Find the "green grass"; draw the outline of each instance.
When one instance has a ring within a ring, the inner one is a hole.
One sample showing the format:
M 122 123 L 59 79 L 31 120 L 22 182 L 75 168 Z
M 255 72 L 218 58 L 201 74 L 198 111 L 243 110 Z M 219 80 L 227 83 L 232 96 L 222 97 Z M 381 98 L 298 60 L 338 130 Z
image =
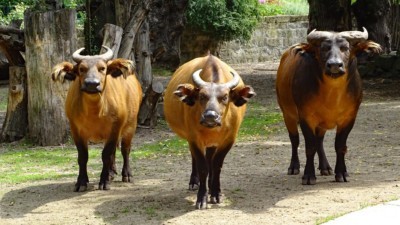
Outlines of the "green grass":
M 165 68 L 161 67 L 157 67 L 153 66 L 152 69 L 152 74 L 155 76 L 163 76 L 165 77 L 172 76 L 173 72 L 172 70 Z
M 255 102 L 249 102 L 246 115 L 242 123 L 238 136 L 240 140 L 251 138 L 265 137 L 278 129 L 274 125 L 282 121 L 283 119 L 281 113 L 272 111 L 265 106 Z

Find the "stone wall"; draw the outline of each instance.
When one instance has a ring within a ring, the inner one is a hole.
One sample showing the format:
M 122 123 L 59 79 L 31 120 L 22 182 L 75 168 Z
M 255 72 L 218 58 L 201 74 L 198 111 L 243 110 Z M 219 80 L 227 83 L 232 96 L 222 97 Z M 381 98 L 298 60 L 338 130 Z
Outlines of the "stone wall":
M 307 16 L 274 16 L 272 17 L 265 17 L 253 33 L 251 39 L 247 42 L 243 43 L 239 41 L 233 41 L 222 44 L 219 54 L 220 58 L 224 60 L 225 62 L 233 64 L 240 63 L 250 63 L 270 61 L 274 61 L 279 60 L 284 50 L 290 46 L 297 43 L 306 41 L 306 38 L 308 26 L 308 20 Z

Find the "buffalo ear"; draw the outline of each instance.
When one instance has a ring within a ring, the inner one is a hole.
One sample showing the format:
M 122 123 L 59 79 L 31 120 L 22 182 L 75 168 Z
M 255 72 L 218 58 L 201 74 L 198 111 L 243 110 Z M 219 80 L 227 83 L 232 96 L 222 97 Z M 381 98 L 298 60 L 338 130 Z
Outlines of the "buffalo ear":
M 182 84 L 180 85 L 179 85 L 174 93 L 176 96 L 180 98 L 180 100 L 190 106 L 192 106 L 194 105 L 198 95 L 199 89 L 194 87 L 192 84 Z
M 62 83 L 66 80 L 71 80 L 71 81 L 75 80 L 76 76 L 78 75 L 77 70 L 77 65 L 74 66 L 72 63 L 66 62 L 62 62 L 53 67 L 51 76 L 53 81 L 57 81 L 58 80 L 62 82 Z
M 246 86 L 238 90 L 235 89 L 231 91 L 231 99 L 234 104 L 239 107 L 240 106 L 241 106 L 248 102 L 248 100 L 252 97 L 256 95 L 253 88 L 250 86 L 246 85 Z
M 125 59 L 119 58 L 107 62 L 107 74 L 111 75 L 113 77 L 118 77 L 122 75 L 126 80 L 126 77 L 134 73 L 134 65 L 133 61 Z
M 356 44 L 355 43 L 354 50 L 357 55 L 363 52 L 367 53 L 369 55 L 373 55 L 382 53 L 382 49 L 380 45 L 377 43 L 372 41 L 366 40 L 368 41 L 363 41 Z

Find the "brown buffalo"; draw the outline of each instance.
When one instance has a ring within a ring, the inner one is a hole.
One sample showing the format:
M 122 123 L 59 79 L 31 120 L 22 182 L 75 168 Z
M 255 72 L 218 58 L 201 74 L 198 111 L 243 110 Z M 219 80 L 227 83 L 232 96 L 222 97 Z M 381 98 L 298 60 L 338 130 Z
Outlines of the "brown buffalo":
M 288 174 L 298 174 L 300 166 L 298 155 L 299 138 L 298 127 L 299 123 L 304 136 L 307 159 L 302 184 L 316 184 L 314 162 L 315 152 L 319 157 L 319 168 L 322 175 L 332 175 L 332 169 L 327 160 L 323 147 L 324 136 L 327 130 L 336 128 L 335 148 L 336 152 L 335 181 L 340 182 L 347 182 L 348 175 L 345 163 L 345 155 L 347 151 L 346 142 L 349 134 L 353 127 L 362 98 L 362 84 L 360 76 L 357 70 L 357 60 L 356 55 L 364 51 L 377 53 L 381 51 L 379 44 L 367 40 L 368 34 L 364 27 L 364 32 L 356 31 L 339 32 L 313 31 L 307 36 L 308 43 L 294 45 L 284 52 L 279 65 L 276 83 L 278 102 L 283 113 L 284 119 L 292 146 L 292 156 Z
M 209 55 L 204 57 L 194 59 L 178 68 L 172 77 L 165 92 L 164 103 L 164 109 L 165 117 L 171 129 L 181 137 L 187 140 L 189 145 L 192 158 L 192 173 L 190 178 L 189 187 L 192 189 L 200 183 L 196 203 L 196 208 L 200 209 L 207 208 L 207 201 L 208 197 L 206 183 L 208 176 L 208 186 L 210 190 L 211 198 L 211 203 L 221 203 L 220 174 L 225 156 L 229 151 L 234 143 L 241 123 L 245 113 L 246 107 L 245 103 L 255 94 L 253 90 L 250 86 L 245 86 L 238 74 L 229 66 L 214 56 Z
M 103 166 L 99 184 L 99 189 L 108 191 L 110 182 L 116 173 L 115 162 L 115 155 L 117 145 L 121 144 L 121 152 L 123 157 L 122 180 L 130 183 L 132 174 L 129 162 L 129 157 L 132 139 L 135 133 L 137 124 L 137 117 L 142 97 L 142 90 L 140 85 L 133 72 L 133 66 L 131 61 L 124 59 L 119 59 L 111 60 L 113 53 L 111 49 L 105 47 L 108 51 L 102 55 L 88 56 L 79 55 L 83 48 L 76 51 L 73 55 L 73 60 L 78 64 L 74 65 L 68 62 L 64 62 L 59 64 L 54 67 L 52 75 L 52 80 L 72 80 L 65 103 L 65 109 L 70 125 L 72 136 L 78 151 L 79 174 L 75 186 L 75 191 L 86 191 L 89 180 L 87 173 L 88 149 L 88 141 L 102 141 L 105 143 L 102 155 Z

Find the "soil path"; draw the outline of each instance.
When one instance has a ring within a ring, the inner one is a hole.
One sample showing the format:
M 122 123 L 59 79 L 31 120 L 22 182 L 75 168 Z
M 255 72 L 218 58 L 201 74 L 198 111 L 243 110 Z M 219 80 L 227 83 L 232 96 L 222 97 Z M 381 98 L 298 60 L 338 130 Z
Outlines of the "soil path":
M 336 183 L 333 176 L 317 176 L 317 184 L 312 186 L 301 185 L 301 175 L 290 176 L 286 175 L 290 157 L 290 144 L 283 123 L 277 133 L 258 141 L 238 142 L 227 156 L 221 176 L 222 190 L 225 196 L 224 204 L 211 205 L 209 210 L 193 210 L 197 192 L 188 191 L 188 180 L 191 166 L 189 154 L 181 155 L 174 154 L 134 161 L 134 184 L 114 182 L 110 191 L 99 191 L 94 188 L 98 181 L 98 177 L 91 177 L 92 190 L 82 193 L 71 192 L 76 178 L 10 185 L 0 184 L 0 224 L 186 224 L 292 224 L 315 224 L 317 220 L 354 211 L 364 207 L 386 201 L 400 198 L 400 118 L 400 80 L 377 79 L 364 81 L 364 100 L 360 109 L 356 124 L 348 140 L 349 151 L 346 157 L 350 182 L 346 183 Z M 235 65 L 247 84 L 251 84 L 258 94 L 254 101 L 269 105 L 271 109 L 278 111 L 274 91 L 274 81 L 276 64 Z M 169 131 L 160 131 L 139 129 L 135 142 L 141 141 L 150 136 L 155 140 L 172 135 Z M 335 155 L 333 147 L 334 132 L 329 132 L 325 140 L 326 153 L 331 165 L 335 165 Z M 302 174 L 305 160 L 303 140 L 301 137 L 300 156 Z

